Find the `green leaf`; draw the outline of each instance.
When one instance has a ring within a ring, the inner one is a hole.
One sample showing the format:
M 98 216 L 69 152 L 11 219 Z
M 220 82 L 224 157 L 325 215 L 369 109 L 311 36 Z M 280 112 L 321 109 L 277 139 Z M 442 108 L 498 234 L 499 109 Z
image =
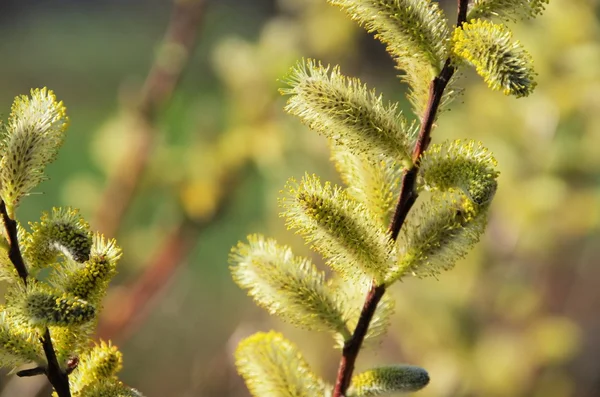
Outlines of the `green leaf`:
M 474 0 L 467 15 L 467 22 L 476 19 L 497 17 L 504 20 L 513 20 L 518 17 L 533 18 L 542 14 L 550 0 Z
M 479 19 L 464 24 L 459 28 L 455 29 L 452 41 L 454 54 L 457 59 L 463 59 L 474 66 L 478 74 L 483 77 L 488 86 L 494 90 L 502 90 L 505 95 L 513 95 L 517 97 L 527 96 L 535 89 L 534 73 L 530 54 L 526 51 L 518 41 L 512 42 L 512 34 L 506 26 Z
M 448 56 L 448 50 L 449 30 L 448 23 L 437 3 L 427 0 L 328 0 L 331 4 L 339 6 L 353 19 L 366 28 L 367 32 L 376 32 L 375 37 L 387 45 L 387 50 L 395 59 L 399 68 L 405 71 L 404 81 L 408 83 L 411 89 L 409 97 L 418 115 L 422 115 L 426 105 L 430 83 L 440 71 L 444 62 Z
M 268 333 L 257 333 L 241 341 L 235 353 L 235 360 L 238 371 L 245 381 L 248 388 L 253 396 L 258 397 L 310 397 L 323 396 L 327 386 L 312 371 L 294 344 L 285 339 L 281 334 L 272 331 Z
M 230 256 L 231 269 L 234 280 L 241 288 L 246 289 L 258 305 L 267 309 L 271 314 L 275 314 L 295 325 L 314 330 L 328 330 L 341 334 L 345 339 L 351 335 L 346 325 L 347 312 L 333 290 L 330 284 L 326 282 L 324 273 L 318 271 L 308 259 L 293 256 L 290 247 L 276 245 L 274 240 L 255 235 L 248 238 L 249 244 L 239 243 Z
M 290 87 L 281 90 L 282 94 L 291 95 L 285 108 L 289 113 L 297 116 L 312 129 L 327 137 L 338 145 L 342 145 L 356 155 L 369 155 L 376 164 L 383 155 L 405 164 L 410 164 L 409 136 L 412 132 L 409 125 L 398 110 L 396 104 L 384 105 L 382 97 L 366 87 L 360 80 L 343 76 L 337 66 L 330 71 L 330 66 L 326 67 L 311 60 L 307 60 L 297 64 L 292 70 L 286 80 Z
M 396 393 L 405 393 L 418 391 L 426 386 L 429 382 L 429 375 L 423 368 L 407 365 L 395 365 L 375 368 L 356 375 L 352 378 L 351 385 L 348 391 L 348 397 L 366 397 L 390 395 Z
M 380 282 L 395 260 L 395 251 L 386 229 L 380 225 L 376 215 L 370 212 L 368 208 L 349 197 L 345 190 L 329 183 L 322 185 L 316 176 L 305 175 L 299 184 L 292 178 L 288 183 L 287 188 L 289 195 L 279 200 L 284 211 L 281 215 L 287 218 L 287 227 L 295 229 L 319 252 L 328 260 L 328 264 L 345 279 L 357 279 L 366 275 Z
M 46 165 L 54 160 L 64 138 L 64 133 L 68 125 L 66 110 L 62 102 L 58 102 L 53 92 L 44 88 L 31 90 L 31 97 L 23 96 L 16 97 L 12 107 L 10 116 L 4 132 L 0 149 L 1 158 L 0 163 L 0 195 L 5 202 L 10 215 L 14 219 L 14 210 L 23 196 L 27 194 L 42 181 L 45 179 L 44 172 Z

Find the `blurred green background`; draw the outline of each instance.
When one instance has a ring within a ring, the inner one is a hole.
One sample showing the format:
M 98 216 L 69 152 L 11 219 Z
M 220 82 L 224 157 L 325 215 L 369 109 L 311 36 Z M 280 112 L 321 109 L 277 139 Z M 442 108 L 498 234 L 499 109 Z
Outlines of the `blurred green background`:
M 1 1 L 0 6 L 0 107 L 7 116 L 13 97 L 35 87 L 48 86 L 66 103 L 71 120 L 67 140 L 45 183 L 18 208 L 21 222 L 37 219 L 42 211 L 58 205 L 78 207 L 95 228 L 106 229 L 98 208 L 116 206 L 105 192 L 111 181 L 128 173 L 128 161 L 139 156 L 138 140 L 151 135 L 153 144 L 132 201 L 109 234 L 116 237 L 126 253 L 105 305 L 100 334 L 116 341 L 126 355 L 122 380 L 150 396 L 248 396 L 232 365 L 232 352 L 239 339 L 253 332 L 276 328 L 298 344 L 315 370 L 332 380 L 339 357 L 328 336 L 296 330 L 261 311 L 232 283 L 226 259 L 231 246 L 251 232 L 262 232 L 294 247 L 297 253 L 311 255 L 298 237 L 285 230 L 275 201 L 287 178 L 312 171 L 334 181 L 340 181 L 328 161 L 326 142 L 282 111 L 285 99 L 277 93 L 282 75 L 302 56 L 341 65 L 344 74 L 356 75 L 410 112 L 392 62 L 381 45 L 323 0 L 216 0 L 203 3 L 197 40 L 176 90 L 147 126 L 134 106 L 152 64 L 169 69 L 182 48 L 160 46 L 174 3 L 165 0 L 89 1 Z M 475 250 L 453 270 L 436 279 L 409 279 L 392 289 L 398 303 L 392 327 L 382 344 L 359 355 L 358 370 L 377 364 L 404 362 L 422 366 L 430 371 L 431 383 L 419 396 L 593 397 L 600 395 L 600 147 L 600 13 L 597 0 L 553 0 L 542 17 L 510 26 L 535 58 L 539 86 L 531 97 L 517 100 L 489 90 L 474 73 L 463 74 L 464 94 L 439 118 L 433 141 L 466 137 L 481 140 L 497 157 L 501 174 L 487 233 Z M 49 395 L 40 378 L 20 379 L 9 376 L 0 378 L 0 397 Z M 455 20 L 454 1 L 441 2 L 451 20 Z

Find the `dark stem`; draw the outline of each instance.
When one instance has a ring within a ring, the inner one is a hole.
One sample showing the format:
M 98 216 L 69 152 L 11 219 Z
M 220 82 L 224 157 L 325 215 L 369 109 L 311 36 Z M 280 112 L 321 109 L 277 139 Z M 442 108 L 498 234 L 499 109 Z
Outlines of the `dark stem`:
M 62 370 L 58 362 L 55 351 L 53 347 L 51 336 L 48 328 L 46 328 L 44 335 L 40 340 L 47 359 L 48 365 L 43 372 L 37 370 L 37 374 L 45 373 L 48 379 L 54 388 L 59 397 L 71 397 L 67 373 Z M 9 258 L 25 285 L 27 285 L 28 272 L 19 247 L 18 236 L 17 222 L 9 216 L 4 200 L 0 200 L 0 212 L 5 229 L 9 244 Z M 26 372 L 20 376 L 33 376 L 37 369 L 33 369 Z
M 31 377 L 41 375 L 45 375 L 46 373 L 46 368 L 44 367 L 39 366 L 33 368 L 21 370 L 15 374 L 19 377 Z
M 28 272 L 22 257 L 18 241 L 18 235 L 17 222 L 9 217 L 4 200 L 0 200 L 0 211 L 5 228 L 9 246 L 9 258 L 13 264 L 24 284 L 27 285 Z
M 415 186 L 418 172 L 418 168 L 413 166 L 409 169 L 404 171 L 402 180 L 400 196 L 389 228 L 390 232 L 390 238 L 394 241 L 396 241 L 399 233 L 409 210 L 417 199 L 417 193 L 413 186 Z
M 46 375 L 59 397 L 71 397 L 68 376 L 66 372 L 62 370 L 58 362 L 56 354 L 53 345 L 50 333 L 48 328 L 46 328 L 44 335 L 41 339 L 42 345 L 48 362 L 48 366 L 46 369 Z
M 386 289 L 385 285 L 381 285 L 377 286 L 373 284 L 366 298 L 356 327 L 351 338 L 345 342 L 342 352 L 342 357 L 338 368 L 338 372 L 333 397 L 339 397 L 344 396 L 346 391 L 350 384 L 351 378 L 354 368 L 355 362 L 365 336 L 378 304 L 384 294 Z
M 444 92 L 455 71 L 449 57 L 445 62 L 441 71 L 430 84 L 429 99 L 422 120 L 418 138 L 412 153 L 413 165 L 403 175 L 401 190 L 396 208 L 389 229 L 391 239 L 395 242 L 409 212 L 417 198 L 416 184 L 419 167 L 420 157 L 427 148 L 431 140 L 431 133 Z M 345 342 L 343 349 L 333 394 L 333 397 L 344 397 L 350 383 L 357 357 L 378 304 L 385 293 L 386 286 L 373 284 L 364 303 L 357 325 L 350 339 Z M 457 26 L 460 27 L 466 20 L 468 0 L 458 0 L 458 11 Z
M 195 219 L 185 216 L 170 234 L 166 237 L 153 255 L 151 260 L 145 265 L 143 273 L 119 295 L 118 300 L 108 300 L 108 310 L 104 312 L 113 316 L 100 317 L 97 334 L 101 339 L 125 340 L 138 330 L 147 318 L 156 302 L 156 297 L 167 288 L 174 275 L 182 266 L 202 233 L 221 219 L 229 210 L 235 196 L 235 192 L 239 187 L 239 175 L 227 175 L 221 179 L 221 185 L 226 186 L 214 212 L 209 216 L 199 219 Z M 112 301 L 115 307 L 110 307 Z M 246 169 L 245 164 L 242 170 Z

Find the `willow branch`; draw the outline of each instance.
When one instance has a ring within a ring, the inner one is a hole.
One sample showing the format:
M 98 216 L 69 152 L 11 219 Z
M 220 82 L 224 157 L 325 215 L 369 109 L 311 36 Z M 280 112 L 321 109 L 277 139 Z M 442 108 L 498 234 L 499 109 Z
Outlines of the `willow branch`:
M 104 317 L 100 319 L 97 333 L 101 339 L 118 339 L 122 341 L 137 330 L 151 312 L 151 308 L 162 291 L 167 288 L 168 280 L 172 278 L 193 248 L 198 237 L 203 231 L 220 220 L 230 207 L 237 187 L 240 171 L 244 169 L 244 164 L 240 169 L 232 174 L 222 178 L 221 185 L 227 187 L 222 194 L 215 210 L 212 214 L 200 220 L 194 220 L 189 217 L 185 217 L 166 238 L 146 265 L 142 274 L 118 296 L 118 307 L 110 307 L 111 299 L 108 299 Z
M 425 112 L 422 119 L 418 138 L 412 153 L 413 165 L 403 175 L 401 190 L 397 205 L 389 229 L 391 240 L 396 241 L 406 218 L 417 198 L 416 184 L 421 156 L 428 146 L 431 140 L 431 133 L 444 92 L 455 71 L 450 59 L 448 58 L 438 76 L 434 78 L 430 85 L 429 97 Z M 334 390 L 333 397 L 344 397 L 350 383 L 357 357 L 377 307 L 386 290 L 386 286 L 373 283 L 367 295 L 356 327 L 351 338 L 345 343 L 343 348 Z M 460 27 L 466 20 L 468 0 L 458 0 L 458 11 L 457 26 Z
M 139 124 L 136 138 L 129 151 L 123 158 L 104 193 L 93 224 L 99 231 L 110 236 L 115 236 L 123 217 L 132 202 L 150 158 L 155 141 L 155 129 L 153 125 L 158 114 L 170 99 L 185 70 L 195 43 L 197 32 L 203 16 L 204 0 L 194 0 L 192 1 L 176 1 L 172 13 L 168 27 L 156 57 L 144 84 L 136 111 Z
M 68 376 L 66 372 L 61 369 L 53 346 L 49 329 L 46 328 L 44 336 L 40 338 L 48 363 L 46 370 L 46 375 L 59 397 L 71 397 Z
M 25 285 L 27 285 L 28 272 L 22 256 L 18 242 L 18 235 L 17 222 L 9 216 L 4 200 L 0 200 L 0 212 L 6 233 L 6 235 L 9 245 L 9 258 L 16 270 L 19 276 Z
M 44 334 L 40 339 L 47 361 L 47 367 L 37 371 L 37 374 L 45 374 L 57 393 L 59 397 L 71 397 L 68 376 L 66 372 L 62 370 L 58 361 L 53 345 L 49 329 L 46 328 Z M 27 285 L 28 273 L 19 245 L 18 236 L 17 222 L 9 216 L 4 200 L 0 200 L 0 212 L 9 244 L 9 258 L 25 285 Z

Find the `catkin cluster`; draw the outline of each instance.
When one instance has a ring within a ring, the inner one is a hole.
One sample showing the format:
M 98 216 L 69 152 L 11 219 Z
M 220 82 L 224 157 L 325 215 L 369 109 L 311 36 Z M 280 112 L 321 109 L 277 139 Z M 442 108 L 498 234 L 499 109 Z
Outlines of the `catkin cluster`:
M 69 208 L 54 208 L 26 228 L 17 221 L 15 215 L 18 205 L 45 177 L 44 172 L 46 165 L 54 159 L 63 141 L 68 122 L 64 105 L 57 100 L 53 92 L 45 89 L 33 89 L 30 96 L 16 97 L 8 122 L 3 127 L 0 148 L 0 210 L 4 226 L 0 238 L 0 278 L 7 283 L 5 302 L 0 308 L 0 365 L 9 368 L 28 367 L 17 372 L 21 377 L 46 374 L 60 396 L 69 395 L 76 397 L 125 397 L 142 396 L 139 392 L 124 385 L 116 376 L 121 366 L 121 354 L 109 343 L 91 344 L 102 301 L 122 252 L 115 242 L 91 231 L 89 225 L 76 210 Z M 58 388 L 60 377 L 67 378 L 68 385 Z
M 501 21 L 518 17 L 533 17 L 542 13 L 546 0 L 475 0 L 459 11 L 459 23 L 453 28 L 436 2 L 428 0 L 328 0 L 382 42 L 402 73 L 401 80 L 409 85 L 408 97 L 419 122 L 411 123 L 398 109 L 398 104 L 385 102 L 381 94 L 369 88 L 358 79 L 344 76 L 339 66 L 331 67 L 314 60 L 301 60 L 289 73 L 281 92 L 289 97 L 285 110 L 328 140 L 334 164 L 346 186 L 338 186 L 307 174 L 299 180 L 290 179 L 279 202 L 288 228 L 301 235 L 314 251 L 319 253 L 333 272 L 328 277 L 307 258 L 295 256 L 291 249 L 263 236 L 253 235 L 233 249 L 230 258 L 233 279 L 261 306 L 292 324 L 309 330 L 330 332 L 344 356 L 335 385 L 314 374 L 296 347 L 277 332 L 258 333 L 242 341 L 236 353 L 236 364 L 251 393 L 258 397 L 298 397 L 331 396 L 362 397 L 414 392 L 427 385 L 430 377 L 424 369 L 409 364 L 377 367 L 355 375 L 348 383 L 344 381 L 348 352 L 358 344 L 373 341 L 385 334 L 394 303 L 385 294 L 368 318 L 367 331 L 361 329 L 360 319 L 372 291 L 383 291 L 402 278 L 434 276 L 453 267 L 458 259 L 466 255 L 484 231 L 489 208 L 497 188 L 496 160 L 480 142 L 458 140 L 429 145 L 429 137 L 439 110 L 448 106 L 457 89 L 456 71 L 472 66 L 490 88 L 517 97 L 529 95 L 535 86 L 531 57 Z M 424 191 L 430 192 L 401 221 L 401 233 L 393 232 L 390 221 L 398 222 L 397 206 L 410 209 L 405 196 L 408 187 L 413 200 Z M 441 93 L 434 90 L 445 79 Z

